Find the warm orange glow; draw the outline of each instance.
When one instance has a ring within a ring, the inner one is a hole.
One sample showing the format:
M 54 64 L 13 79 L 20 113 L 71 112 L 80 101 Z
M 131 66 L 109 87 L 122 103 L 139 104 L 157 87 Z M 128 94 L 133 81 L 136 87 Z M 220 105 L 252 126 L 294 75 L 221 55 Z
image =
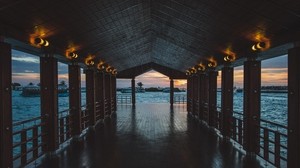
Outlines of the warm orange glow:
M 191 73 L 197 73 L 197 69 L 194 67 L 193 66 L 190 70 Z
M 46 47 L 49 46 L 49 42 L 46 40 L 38 37 L 34 39 L 34 45 L 38 46 L 42 46 Z
M 109 64 L 106 68 L 106 72 L 110 73 L 112 70 L 112 68 Z
M 117 73 L 117 69 L 113 69 L 112 72 L 113 75 L 116 75 Z
M 94 56 L 90 55 L 86 57 L 85 60 L 85 64 L 88 66 L 93 66 L 95 63 L 93 59 L 96 57 Z
M 32 32 L 29 36 L 29 42 L 34 46 L 39 48 L 43 46 L 48 46 L 49 44 L 50 43 L 48 42 L 47 40 L 45 45 L 40 45 L 35 43 L 35 39 L 39 38 L 44 39 L 54 34 L 52 33 L 54 32 L 51 32 L 47 29 L 41 26 L 34 26 L 34 30 Z
M 186 80 L 174 80 L 174 87 L 185 88 L 186 88 L 187 82 Z
M 236 60 L 236 53 L 232 51 L 232 47 L 230 46 L 229 46 L 224 50 L 221 52 L 225 55 L 223 59 L 224 59 L 224 61 L 228 62 L 232 62 Z
M 208 67 L 213 68 L 217 66 L 217 61 L 212 57 L 210 58 L 209 59 Z
M 66 55 L 67 58 L 70 59 L 74 59 L 78 58 L 78 54 L 77 54 L 73 52 L 67 52 Z
M 100 60 L 98 64 L 97 65 L 97 69 L 101 70 L 105 69 L 104 63 L 105 62 Z
M 205 71 L 206 68 L 204 64 L 203 63 L 199 63 L 201 64 L 198 64 L 198 70 L 201 71 Z
M 191 72 L 188 70 L 186 70 L 186 74 L 187 76 L 191 75 Z
M 69 59 L 74 59 L 78 58 L 78 54 L 74 52 L 76 51 L 81 47 L 77 46 L 76 46 L 72 43 L 71 42 L 68 46 L 68 47 L 65 52 L 65 56 Z
M 266 50 L 267 44 L 266 42 L 259 42 L 257 43 L 252 46 L 252 50 L 255 51 L 259 50 L 263 51 Z
M 261 50 L 259 51 L 264 51 L 270 48 L 271 44 L 271 40 L 267 37 L 266 36 L 265 30 L 258 30 L 254 33 L 249 33 L 249 35 L 247 35 L 247 38 L 250 40 L 255 42 L 256 44 L 252 46 L 252 50 L 254 51 Z M 257 44 L 261 42 L 264 42 L 265 43 L 265 47 L 263 47 L 259 44 Z

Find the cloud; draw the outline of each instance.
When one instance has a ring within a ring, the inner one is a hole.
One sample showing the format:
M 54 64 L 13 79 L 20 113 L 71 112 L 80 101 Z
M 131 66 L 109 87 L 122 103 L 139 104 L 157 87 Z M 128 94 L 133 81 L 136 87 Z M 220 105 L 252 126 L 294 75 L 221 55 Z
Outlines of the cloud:
M 281 56 L 265 60 L 264 59 L 261 63 L 261 67 L 264 68 L 287 68 L 287 55 L 282 55 L 284 56 Z
M 22 85 L 26 85 L 31 82 L 35 84 L 40 83 L 40 74 L 38 73 L 12 73 L 12 82 L 16 82 L 22 84 Z

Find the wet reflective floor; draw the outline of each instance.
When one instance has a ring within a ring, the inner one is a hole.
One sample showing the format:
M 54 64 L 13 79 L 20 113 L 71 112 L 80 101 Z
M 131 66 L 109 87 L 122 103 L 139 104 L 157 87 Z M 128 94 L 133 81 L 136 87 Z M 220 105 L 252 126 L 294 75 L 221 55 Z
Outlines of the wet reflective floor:
M 93 168 L 220 168 L 218 167 L 234 168 L 247 167 L 251 168 L 260 167 L 257 161 L 245 159 L 243 154 L 234 148 L 231 143 L 225 142 L 194 119 L 186 115 L 186 105 L 175 105 L 171 110 L 169 104 L 138 104 L 134 110 L 130 105 L 122 105 L 118 106 L 117 116 L 113 118 L 105 120 L 105 124 L 100 124 L 95 128 L 95 132 L 88 134 L 82 143 L 78 142 L 70 145 L 66 150 L 58 155 L 58 157 L 44 162 L 40 167 Z

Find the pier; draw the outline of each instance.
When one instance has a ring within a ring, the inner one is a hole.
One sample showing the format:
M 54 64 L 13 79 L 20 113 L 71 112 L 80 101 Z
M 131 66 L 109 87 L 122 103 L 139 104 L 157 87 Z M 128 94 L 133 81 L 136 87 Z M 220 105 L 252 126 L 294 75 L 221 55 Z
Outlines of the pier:
M 162 1 L 146 0 L 60 1 L 56 0 L 50 1 L 17 0 L 0 2 L 0 164 L 0 168 L 26 167 L 177 167 L 284 167 L 293 168 L 300 167 L 300 108 L 299 104 L 300 96 L 300 24 L 299 2 L 282 0 L 276 1 L 255 1 L 191 0 L 187 1 L 171 0 Z M 13 122 L 12 104 L 13 50 L 35 55 L 39 59 L 40 89 L 40 110 L 37 117 Z M 288 61 L 287 114 L 288 118 L 287 125 L 281 124 L 261 118 L 261 97 L 262 61 L 287 54 Z M 170 90 L 168 104 L 139 104 L 136 100 L 136 77 L 153 69 L 168 77 Z M 58 111 L 58 90 L 59 62 L 68 66 L 69 106 L 68 110 Z M 243 112 L 234 112 L 233 105 L 234 70 L 236 66 L 243 66 Z M 126 105 L 121 104 L 117 96 L 117 79 L 129 79 L 131 86 L 130 100 L 126 98 Z M 174 94 L 174 82 L 178 79 L 187 80 L 187 97 L 178 99 Z M 221 70 L 221 107 L 217 107 L 217 81 Z M 81 89 L 82 80 L 86 83 L 86 103 L 82 104 Z M 85 76 L 83 80 L 81 70 Z

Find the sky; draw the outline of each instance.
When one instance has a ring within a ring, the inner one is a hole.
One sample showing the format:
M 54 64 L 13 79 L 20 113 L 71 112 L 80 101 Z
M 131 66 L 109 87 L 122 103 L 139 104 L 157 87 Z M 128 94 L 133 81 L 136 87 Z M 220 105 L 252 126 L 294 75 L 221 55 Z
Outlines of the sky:
M 12 56 L 12 82 L 21 83 L 19 84 L 26 85 L 31 82 L 37 85 L 40 81 L 39 57 L 29 54 L 14 50 L 13 49 Z M 276 85 L 287 86 L 287 55 L 278 57 L 262 61 L 262 86 L 271 85 Z M 136 82 L 142 82 L 146 88 L 149 87 L 169 87 L 170 81 L 168 77 L 161 74 L 153 70 L 136 77 Z M 243 66 L 239 66 L 234 68 L 234 85 L 237 87 L 243 87 Z M 68 82 L 68 66 L 62 63 L 58 63 L 58 80 L 59 82 L 63 80 Z M 131 87 L 131 79 L 117 79 L 117 87 Z M 174 80 L 175 87 L 184 88 L 186 87 L 186 80 Z M 219 71 L 218 80 L 218 88 L 221 84 L 221 71 Z M 85 87 L 85 76 L 82 72 L 82 86 Z

